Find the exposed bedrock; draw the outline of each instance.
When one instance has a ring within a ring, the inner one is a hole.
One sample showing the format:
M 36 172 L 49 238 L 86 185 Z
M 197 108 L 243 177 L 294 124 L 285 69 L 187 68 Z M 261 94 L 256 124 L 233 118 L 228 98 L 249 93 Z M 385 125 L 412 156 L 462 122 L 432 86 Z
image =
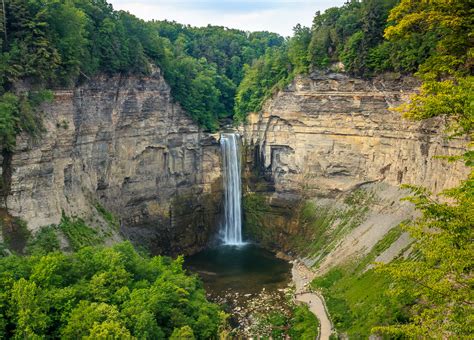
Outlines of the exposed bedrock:
M 46 131 L 43 137 L 36 143 L 20 137 L 12 161 L 11 191 L 7 199 L 9 213 L 27 221 L 29 228 L 34 230 L 42 226 L 60 222 L 62 210 L 68 215 L 81 216 L 92 224 L 101 222 L 96 207 L 98 202 L 119 217 L 122 235 L 138 244 L 146 246 L 156 253 L 189 253 L 204 247 L 215 232 L 219 216 L 222 187 L 219 144 L 213 136 L 202 132 L 198 127 L 180 107 L 172 102 L 169 87 L 158 71 L 149 77 L 102 77 L 94 79 L 70 91 L 56 91 L 54 102 L 44 106 Z
M 403 119 L 399 113 L 389 110 L 407 100 L 418 84 L 411 78 L 389 79 L 378 78 L 371 80 L 354 79 L 342 74 L 314 74 L 309 77 L 299 77 L 286 90 L 281 91 L 266 103 L 261 113 L 249 115 L 248 123 L 241 128 L 246 148 L 245 190 L 248 196 L 263 195 L 268 205 L 268 212 L 257 228 L 272 230 L 273 240 L 277 246 L 291 250 L 287 240 L 301 232 L 301 218 L 300 213 L 303 201 L 311 200 L 319 207 L 337 207 L 349 193 L 361 188 L 380 196 L 369 208 L 369 213 L 364 220 L 368 219 L 364 230 L 349 230 L 331 250 L 330 258 L 351 237 L 360 245 L 342 254 L 345 259 L 358 252 L 369 250 L 392 227 L 405 218 L 412 218 L 413 211 L 398 200 L 406 193 L 396 193 L 401 184 L 423 185 L 435 192 L 454 186 L 467 175 L 467 170 L 460 162 L 454 163 L 434 157 L 458 155 L 465 151 L 466 141 L 462 139 L 447 139 L 443 137 L 444 124 L 442 119 L 431 119 L 420 123 Z M 374 218 L 371 222 L 371 212 L 384 216 L 384 209 L 390 214 L 399 209 L 403 210 L 391 221 Z M 340 221 L 326 227 L 331 230 Z M 246 215 L 246 221 L 252 220 L 252 216 Z M 252 202 L 246 202 L 247 206 L 252 206 Z

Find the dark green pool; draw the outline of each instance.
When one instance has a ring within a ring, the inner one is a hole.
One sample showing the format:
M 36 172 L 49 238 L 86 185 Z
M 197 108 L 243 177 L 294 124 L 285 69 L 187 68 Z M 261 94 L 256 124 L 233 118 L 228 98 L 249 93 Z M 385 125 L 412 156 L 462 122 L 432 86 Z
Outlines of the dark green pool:
M 260 292 L 263 288 L 270 290 L 286 287 L 291 278 L 291 267 L 289 263 L 283 260 L 276 258 L 274 254 L 253 244 L 248 244 L 243 246 L 221 246 L 208 249 L 192 256 L 186 258 L 185 263 L 186 268 L 192 272 L 198 273 L 204 282 L 207 291 L 212 294 L 218 295 L 229 290 L 243 294 L 252 294 Z

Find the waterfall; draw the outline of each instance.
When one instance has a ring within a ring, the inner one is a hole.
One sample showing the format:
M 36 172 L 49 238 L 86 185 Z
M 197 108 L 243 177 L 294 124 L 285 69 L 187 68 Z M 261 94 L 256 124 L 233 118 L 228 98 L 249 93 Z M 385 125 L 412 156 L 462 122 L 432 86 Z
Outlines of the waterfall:
M 240 141 L 238 134 L 234 133 L 222 133 L 220 141 L 223 160 L 224 207 L 224 222 L 221 228 L 221 233 L 224 244 L 231 245 L 242 245 L 242 233 L 241 182 L 240 155 L 239 149 Z

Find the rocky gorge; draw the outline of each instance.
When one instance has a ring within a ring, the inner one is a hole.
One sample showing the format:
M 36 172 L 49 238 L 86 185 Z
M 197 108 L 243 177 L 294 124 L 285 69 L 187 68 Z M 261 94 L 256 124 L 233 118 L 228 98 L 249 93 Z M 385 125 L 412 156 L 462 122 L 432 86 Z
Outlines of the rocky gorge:
M 11 190 L 4 202 L 10 214 L 25 220 L 33 232 L 42 226 L 59 222 L 62 214 L 82 217 L 100 225 L 106 223 L 96 209 L 99 203 L 120 219 L 120 230 L 114 237 L 125 237 L 158 253 L 192 253 L 206 246 L 216 232 L 219 224 L 222 191 L 221 160 L 218 137 L 202 131 L 171 98 L 170 89 L 157 69 L 151 77 L 99 77 L 71 90 L 56 91 L 54 102 L 43 105 L 45 133 L 39 142 L 20 135 L 11 163 Z M 462 138 L 446 139 L 439 133 L 446 127 L 440 118 L 416 123 L 405 120 L 392 108 L 407 100 L 418 84 L 412 77 L 392 79 L 388 76 L 366 80 L 351 78 L 344 74 L 330 73 L 300 77 L 266 103 L 262 112 L 249 115 L 247 123 L 239 128 L 244 144 L 244 203 L 259 195 L 266 203 L 265 219 L 252 214 L 251 204 L 246 204 L 246 223 L 251 235 L 253 227 L 269 232 L 265 239 L 253 233 L 266 246 L 291 252 L 295 245 L 287 240 L 303 234 L 300 212 L 303 202 L 313 201 L 327 216 L 329 206 L 339 211 L 347 209 L 346 198 L 359 189 L 373 194 L 377 199 L 371 199 L 370 211 L 351 223 L 351 227 L 332 241 L 331 251 L 326 250 L 318 261 L 327 261 L 326 268 L 357 253 L 369 251 L 390 229 L 414 215 L 410 203 L 398 201 L 407 193 L 398 187 L 405 183 L 425 186 L 436 193 L 454 185 L 468 172 L 464 166 L 434 157 L 459 155 L 464 149 L 465 142 Z M 327 227 L 341 224 L 341 218 L 334 217 Z M 402 249 L 409 242 L 405 235 L 398 247 Z
M 436 193 L 454 186 L 468 174 L 468 168 L 461 163 L 454 163 L 441 158 L 463 154 L 467 142 L 461 138 L 445 138 L 442 133 L 446 128 L 445 122 L 439 118 L 416 122 L 405 119 L 394 108 L 407 101 L 419 84 L 414 78 L 396 76 L 388 74 L 368 80 L 356 79 L 340 73 L 314 73 L 309 76 L 300 77 L 266 103 L 262 111 L 248 116 L 248 124 L 241 128 L 246 150 L 246 164 L 244 186 L 245 197 L 244 201 L 247 232 L 268 246 L 305 257 L 309 265 L 320 264 L 314 268 L 321 273 L 356 256 L 367 254 L 391 229 L 415 216 L 412 204 L 399 200 L 408 195 L 408 191 L 400 188 L 404 184 L 424 186 Z M 389 261 L 410 244 L 410 239 L 403 233 L 384 259 Z M 308 224 L 308 213 L 312 215 Z
M 112 239 L 127 238 L 157 253 L 173 254 L 194 252 L 204 247 L 217 228 L 222 188 L 220 153 L 219 145 L 214 136 L 203 132 L 171 98 L 170 89 L 158 69 L 149 77 L 128 76 L 98 77 L 70 90 L 55 90 L 53 103 L 43 104 L 43 123 L 45 130 L 40 140 L 34 142 L 25 135 L 19 137 L 11 162 L 10 193 L 4 200 L 9 213 L 26 221 L 30 230 L 35 231 L 43 226 L 60 223 L 62 214 L 81 217 L 92 225 L 100 226 L 107 224 L 96 208 L 103 206 L 120 220 L 120 231 L 116 230 Z
M 439 118 L 416 122 L 405 120 L 394 108 L 407 101 L 419 84 L 412 78 L 386 75 L 368 80 L 354 78 L 338 73 L 314 73 L 308 76 L 297 77 L 291 84 L 268 100 L 261 112 L 250 114 L 246 123 L 236 128 L 242 139 L 242 178 L 244 229 L 247 237 L 272 250 L 278 250 L 302 261 L 312 271 L 298 291 L 304 298 L 311 278 L 323 275 L 331 269 L 367 255 L 399 225 L 417 216 L 413 204 L 400 200 L 409 193 L 400 186 L 407 184 L 424 186 L 436 193 L 456 185 L 469 172 L 462 164 L 449 162 L 444 158 L 459 155 L 465 151 L 466 140 L 459 138 L 443 138 L 446 123 Z M 156 254 L 193 254 L 207 247 L 217 234 L 222 218 L 222 158 L 218 135 L 204 132 L 171 97 L 170 89 L 157 68 L 149 77 L 128 76 L 98 77 L 70 90 L 56 90 L 53 103 L 43 104 L 45 132 L 40 140 L 32 140 L 25 135 L 20 136 L 8 167 L 3 159 L 3 178 L 9 177 L 10 192 L 2 201 L 9 215 L 24 220 L 31 231 L 36 232 L 44 226 L 60 223 L 63 216 L 77 216 L 99 229 L 108 230 L 108 244 L 126 238 Z M 262 326 L 267 321 L 254 321 L 271 311 L 267 299 L 257 294 L 243 303 L 226 291 L 224 295 L 234 302 L 225 302 L 219 294 L 212 300 L 229 305 L 244 335 L 252 335 L 252 323 Z M 400 254 L 407 256 L 412 241 L 407 233 L 399 232 L 375 258 L 376 262 L 389 262 Z M 110 231 L 104 211 L 110 211 L 117 219 L 118 226 Z M 290 297 L 283 298 L 279 289 L 273 296 L 290 304 L 281 310 L 287 314 L 294 304 Z

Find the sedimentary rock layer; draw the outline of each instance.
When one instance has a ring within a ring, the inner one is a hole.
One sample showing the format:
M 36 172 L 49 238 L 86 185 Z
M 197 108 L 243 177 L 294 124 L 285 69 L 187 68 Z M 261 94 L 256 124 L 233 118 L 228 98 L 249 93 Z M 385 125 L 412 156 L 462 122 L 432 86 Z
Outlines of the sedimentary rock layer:
M 220 150 L 214 137 L 201 131 L 197 126 L 170 97 L 170 88 L 157 70 L 151 77 L 98 77 L 72 90 L 56 91 L 53 103 L 44 106 L 44 124 L 46 131 L 39 141 L 32 141 L 23 136 L 19 140 L 12 161 L 11 192 L 7 199 L 8 210 L 12 215 L 22 217 L 33 230 L 45 225 L 59 222 L 62 213 L 84 217 L 93 225 L 97 216 L 96 205 L 100 203 L 119 217 L 123 235 L 138 243 L 149 247 L 155 252 L 174 253 L 195 251 L 206 244 L 210 236 L 214 234 L 220 207 L 221 185 Z
M 425 186 L 436 192 L 454 185 L 468 172 L 460 163 L 456 164 L 434 157 L 457 155 L 463 152 L 466 142 L 462 139 L 447 140 L 443 135 L 444 125 L 442 119 L 432 119 L 421 122 L 413 122 L 402 118 L 400 113 L 389 110 L 407 100 L 416 87 L 416 82 L 410 78 L 391 80 L 375 79 L 371 81 L 351 78 L 338 73 L 299 78 L 286 90 L 279 93 L 265 105 L 262 113 L 250 115 L 248 124 L 243 128 L 244 139 L 251 149 L 252 163 L 270 174 L 277 193 L 304 193 L 311 196 L 327 196 L 345 191 L 367 182 L 382 181 L 397 186 L 404 183 Z
M 246 146 L 246 167 L 244 182 L 250 208 L 262 199 L 266 201 L 265 213 L 246 211 L 247 229 L 265 242 L 289 252 L 300 252 L 300 255 L 312 257 L 310 264 L 317 263 L 321 273 L 335 265 L 367 253 L 391 229 L 403 221 L 414 219 L 415 213 L 411 204 L 399 200 L 409 193 L 398 188 L 403 184 L 423 185 L 435 193 L 454 186 L 467 176 L 468 170 L 461 162 L 451 162 L 436 157 L 460 155 L 466 150 L 466 140 L 461 138 L 446 139 L 445 122 L 440 118 L 417 122 L 404 120 L 400 113 L 391 109 L 407 101 L 419 84 L 411 78 L 361 80 L 338 74 L 313 74 L 308 77 L 297 78 L 287 89 L 281 91 L 265 104 L 262 112 L 250 115 L 247 123 L 241 130 Z M 374 199 L 360 208 L 360 217 L 356 206 L 348 207 L 344 200 L 359 188 Z M 305 225 L 305 218 L 300 217 L 305 201 L 312 201 L 315 205 L 319 226 Z M 400 250 L 410 242 L 404 234 L 403 241 L 398 242 Z M 332 244 L 318 244 L 317 239 L 330 239 Z M 357 218 L 352 217 L 348 223 L 348 211 Z

